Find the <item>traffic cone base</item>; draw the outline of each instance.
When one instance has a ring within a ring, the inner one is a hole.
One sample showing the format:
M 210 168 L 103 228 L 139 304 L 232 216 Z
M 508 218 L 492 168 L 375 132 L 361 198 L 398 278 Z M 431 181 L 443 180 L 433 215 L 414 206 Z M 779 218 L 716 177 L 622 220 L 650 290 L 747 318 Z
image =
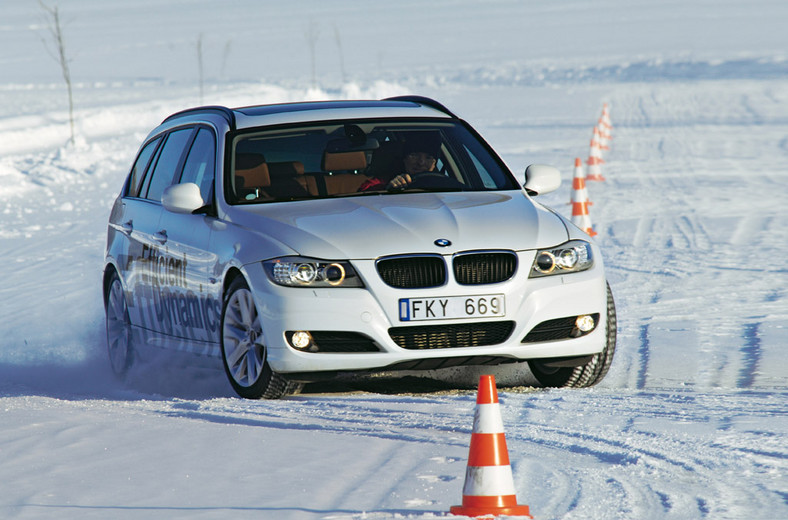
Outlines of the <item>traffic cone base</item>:
M 529 511 L 529 506 L 525 505 L 517 505 L 509 507 L 505 506 L 493 506 L 495 513 L 490 513 L 492 507 L 485 505 L 479 507 L 465 506 L 452 506 L 450 509 L 451 514 L 462 516 L 474 517 L 506 515 L 511 516 L 522 516 L 532 518 Z
M 596 165 L 603 164 L 606 162 L 601 157 L 595 156 L 590 156 L 587 160 L 587 164 L 590 165 Z
M 601 174 L 601 168 L 598 163 L 594 165 L 590 165 L 588 169 L 588 173 L 585 180 L 592 181 L 606 181 L 605 177 Z
M 583 215 L 576 215 L 572 217 L 572 223 L 574 224 L 590 236 L 592 237 L 597 235 L 597 232 L 593 228 L 590 218 L 587 214 Z

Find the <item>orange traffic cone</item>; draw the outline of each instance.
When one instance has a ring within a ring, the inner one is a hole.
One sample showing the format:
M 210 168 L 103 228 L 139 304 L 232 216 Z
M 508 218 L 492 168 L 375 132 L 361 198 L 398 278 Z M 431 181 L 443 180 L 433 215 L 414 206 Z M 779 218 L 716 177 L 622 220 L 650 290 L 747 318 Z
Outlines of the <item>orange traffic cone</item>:
M 586 179 L 589 181 L 604 181 L 605 179 L 602 174 L 601 167 L 605 162 L 602 158 L 602 150 L 609 150 L 608 144 L 611 138 L 610 133 L 612 127 L 610 123 L 608 104 L 604 102 L 603 106 L 602 115 L 599 120 L 593 131 L 593 136 L 590 145 L 589 157 L 587 161 L 588 167 L 588 173 Z
M 605 151 L 609 150 L 608 141 L 603 135 L 598 126 L 593 127 L 593 136 L 592 140 L 597 142 L 600 149 Z
M 464 487 L 462 505 L 450 507 L 451 514 L 473 517 L 507 515 L 517 515 L 531 518 L 528 505 L 518 505 L 499 407 L 497 391 L 493 375 L 481 375 L 479 383 L 478 394 Z
M 602 158 L 599 143 L 596 139 L 592 139 L 590 149 L 589 157 L 587 161 L 588 167 L 588 172 L 586 178 L 589 181 L 604 181 L 605 179 L 602 174 L 601 165 L 605 162 Z
M 609 107 L 607 103 L 604 103 L 602 113 L 597 125 L 599 135 L 599 139 L 602 149 L 605 150 L 609 149 L 609 143 L 612 138 L 611 134 L 612 126 L 609 113 Z
M 609 111 L 609 107 L 607 103 L 604 103 L 602 112 L 601 117 L 599 122 L 602 127 L 606 130 L 611 130 L 612 128 Z
M 610 142 L 612 138 L 610 134 L 609 134 L 607 130 L 603 129 L 601 125 L 597 125 L 594 129 L 597 134 L 597 138 L 600 144 L 600 148 L 605 151 L 610 151 Z
M 598 140 L 593 137 L 590 143 L 589 157 L 586 163 L 590 166 L 593 165 L 597 165 L 604 164 L 605 161 L 602 158 L 602 154 L 600 144 Z
M 611 133 L 609 128 L 605 128 L 605 126 L 601 117 L 598 122 L 597 127 L 601 140 L 600 142 L 604 144 L 608 144 L 612 138 Z
M 572 211 L 572 223 L 591 236 L 597 235 L 592 226 L 588 210 L 589 204 L 587 190 L 585 186 L 585 179 L 582 177 L 578 178 L 576 173 L 573 179 L 573 188 L 571 197 Z M 576 159 L 576 166 L 575 170 L 577 173 L 577 166 L 580 159 Z
M 585 203 L 589 206 L 593 204 L 590 200 L 585 182 L 586 176 L 583 168 L 583 164 L 581 158 L 576 158 L 575 163 L 573 177 L 572 190 L 570 200 L 570 204 L 579 203 Z

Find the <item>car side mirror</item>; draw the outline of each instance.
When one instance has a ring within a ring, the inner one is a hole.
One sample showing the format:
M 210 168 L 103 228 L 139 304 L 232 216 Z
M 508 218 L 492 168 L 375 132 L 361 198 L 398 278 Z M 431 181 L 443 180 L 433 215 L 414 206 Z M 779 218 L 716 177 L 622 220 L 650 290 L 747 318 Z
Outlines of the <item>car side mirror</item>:
M 183 183 L 169 186 L 164 190 L 161 201 L 164 207 L 169 211 L 176 213 L 192 213 L 196 210 L 202 208 L 205 204 L 201 195 L 199 186 L 194 183 Z
M 559 170 L 552 166 L 540 164 L 532 164 L 525 169 L 525 182 L 524 187 L 530 195 L 539 195 L 555 191 L 561 185 L 561 178 Z

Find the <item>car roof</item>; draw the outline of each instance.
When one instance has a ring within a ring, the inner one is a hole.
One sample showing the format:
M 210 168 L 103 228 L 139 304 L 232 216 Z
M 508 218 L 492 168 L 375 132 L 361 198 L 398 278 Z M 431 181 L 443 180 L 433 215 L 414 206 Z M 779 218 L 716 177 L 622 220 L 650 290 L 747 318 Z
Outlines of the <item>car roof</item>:
M 241 129 L 267 125 L 329 120 L 401 117 L 457 118 L 446 107 L 431 99 L 418 96 L 402 96 L 380 100 L 352 100 L 299 102 L 229 108 L 221 106 L 210 106 L 191 108 L 172 115 L 165 119 L 163 124 L 188 121 L 197 122 L 218 117 L 224 118 L 232 129 Z

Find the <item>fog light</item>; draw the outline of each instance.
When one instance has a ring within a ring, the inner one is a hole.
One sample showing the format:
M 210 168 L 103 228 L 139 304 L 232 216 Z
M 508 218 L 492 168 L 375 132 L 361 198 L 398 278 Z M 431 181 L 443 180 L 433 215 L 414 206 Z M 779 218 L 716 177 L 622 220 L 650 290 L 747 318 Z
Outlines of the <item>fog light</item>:
M 578 330 L 584 333 L 588 332 L 594 329 L 595 325 L 595 321 L 593 316 L 587 315 L 582 315 L 577 317 L 575 324 Z
M 305 331 L 296 331 L 291 335 L 290 341 L 293 347 L 300 350 L 305 350 L 311 345 L 312 341 L 311 335 Z

